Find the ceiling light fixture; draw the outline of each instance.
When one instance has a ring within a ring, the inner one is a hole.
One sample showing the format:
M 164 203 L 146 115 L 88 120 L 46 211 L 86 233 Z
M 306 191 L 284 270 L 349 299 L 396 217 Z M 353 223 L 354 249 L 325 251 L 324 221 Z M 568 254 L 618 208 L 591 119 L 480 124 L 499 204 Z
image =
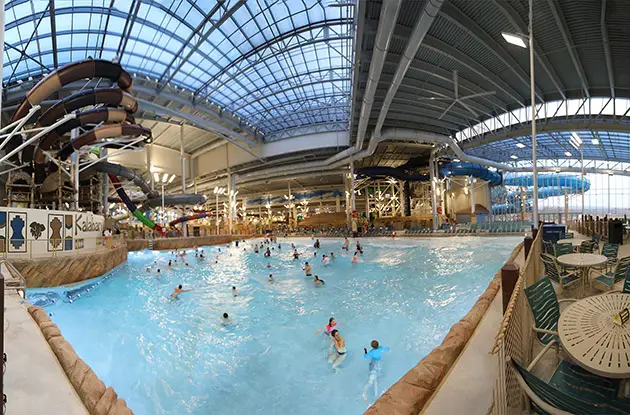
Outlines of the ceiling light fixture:
M 565 151 L 565 155 L 568 157 L 571 157 L 572 156 L 572 152 L 571 154 L 568 150 L 566 153 Z
M 569 138 L 570 143 L 574 148 L 579 150 L 583 142 L 579 135 L 575 132 L 572 132 L 571 135 L 570 140 Z
M 599 145 L 599 140 L 597 138 L 593 138 L 591 141 L 592 144 L 595 145 Z
M 517 143 L 516 146 L 516 147 L 521 149 L 526 147 L 525 145 L 521 143 Z
M 525 41 L 527 38 L 525 35 L 502 32 L 502 34 L 501 34 L 505 41 L 516 46 L 518 46 L 522 48 L 527 48 L 527 45 Z
M 511 155 L 510 157 L 515 160 L 519 158 L 515 155 Z

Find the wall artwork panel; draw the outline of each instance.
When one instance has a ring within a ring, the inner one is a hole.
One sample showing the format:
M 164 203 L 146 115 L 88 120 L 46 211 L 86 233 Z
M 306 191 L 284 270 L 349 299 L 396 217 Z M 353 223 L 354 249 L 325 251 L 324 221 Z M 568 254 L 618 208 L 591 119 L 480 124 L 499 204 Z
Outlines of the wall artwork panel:
M 64 221 L 64 250 L 68 251 L 73 249 L 73 233 L 74 215 L 70 214 L 66 214 Z
M 9 237 L 8 252 L 13 253 L 23 253 L 27 252 L 26 232 L 27 216 L 26 212 L 19 212 L 9 211 L 8 215 Z
M 58 251 L 63 250 L 62 244 L 63 238 L 63 225 L 64 215 L 58 214 L 48 214 L 48 251 Z

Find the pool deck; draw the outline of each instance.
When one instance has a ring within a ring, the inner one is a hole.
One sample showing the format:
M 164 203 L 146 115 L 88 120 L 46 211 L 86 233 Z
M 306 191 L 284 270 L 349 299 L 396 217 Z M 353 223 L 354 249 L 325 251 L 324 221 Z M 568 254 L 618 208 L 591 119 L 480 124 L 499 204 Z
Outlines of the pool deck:
M 4 295 L 5 301 L 5 319 L 4 323 L 5 339 L 5 352 L 7 356 L 7 366 L 4 378 L 4 392 L 7 396 L 7 414 L 45 414 L 90 415 L 67 378 L 63 370 L 35 322 L 29 314 L 21 298 L 18 294 L 7 291 Z
M 498 356 L 490 353 L 503 318 L 501 290 L 500 289 L 466 346 L 438 389 L 420 413 L 430 415 L 457 414 L 477 415 L 487 414 L 492 402 L 498 367 Z M 521 249 L 514 262 L 521 268 L 524 263 L 524 249 Z

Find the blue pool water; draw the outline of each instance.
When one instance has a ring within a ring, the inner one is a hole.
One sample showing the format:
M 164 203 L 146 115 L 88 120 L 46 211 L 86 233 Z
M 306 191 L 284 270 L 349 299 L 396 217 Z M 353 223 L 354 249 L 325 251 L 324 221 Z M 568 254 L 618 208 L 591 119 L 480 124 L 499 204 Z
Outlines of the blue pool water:
M 334 252 L 338 259 L 329 267 L 314 259 L 311 238 L 282 239 L 282 250 L 275 249 L 270 259 L 253 253 L 250 242 L 240 248 L 204 247 L 207 257 L 203 262 L 188 253 L 189 268 L 179 262 L 169 270 L 166 265 L 173 254 L 148 251 L 130 253 L 128 261 L 108 276 L 78 287 L 29 290 L 29 300 L 43 305 L 79 354 L 108 385 L 112 385 L 137 415 L 278 414 L 361 414 L 375 400 L 373 395 L 366 401 L 360 396 L 368 376 L 368 364 L 363 358 L 363 350 L 374 338 L 392 350 L 384 355 L 378 393 L 390 386 L 440 342 L 453 324 L 466 314 L 521 238 L 517 237 L 483 238 L 462 237 L 420 240 L 362 239 L 365 253 L 355 265 L 350 264 L 351 255 L 340 250 L 341 240 L 322 239 L 319 254 Z M 332 315 L 342 324 L 339 328 L 349 351 L 339 373 L 334 373 L 327 361 L 327 339 L 314 331 L 324 326 Z M 313 264 L 313 272 L 327 283 L 317 288 L 301 269 L 305 259 Z M 166 299 L 178 283 L 195 290 L 174 301 Z M 226 311 L 234 318 L 231 326 L 220 325 L 220 315 Z M 292 260 L 291 241 L 303 254 L 299 261 Z M 268 283 L 268 262 L 276 282 Z M 241 292 L 239 298 L 231 295 L 232 284 Z M 157 266 L 162 270 L 161 278 L 156 277 Z

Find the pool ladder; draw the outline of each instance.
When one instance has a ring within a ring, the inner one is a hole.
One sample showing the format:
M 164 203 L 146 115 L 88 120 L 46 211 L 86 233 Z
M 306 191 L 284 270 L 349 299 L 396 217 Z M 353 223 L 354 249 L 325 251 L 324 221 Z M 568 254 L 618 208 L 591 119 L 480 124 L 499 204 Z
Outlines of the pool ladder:
M 6 259 L 0 259 L 0 272 L 2 273 L 4 282 L 4 291 L 16 290 L 21 297 L 25 299 L 26 280 L 18 270 Z
M 148 249 L 153 250 L 154 245 L 154 241 L 153 237 L 150 237 L 148 240 Z

